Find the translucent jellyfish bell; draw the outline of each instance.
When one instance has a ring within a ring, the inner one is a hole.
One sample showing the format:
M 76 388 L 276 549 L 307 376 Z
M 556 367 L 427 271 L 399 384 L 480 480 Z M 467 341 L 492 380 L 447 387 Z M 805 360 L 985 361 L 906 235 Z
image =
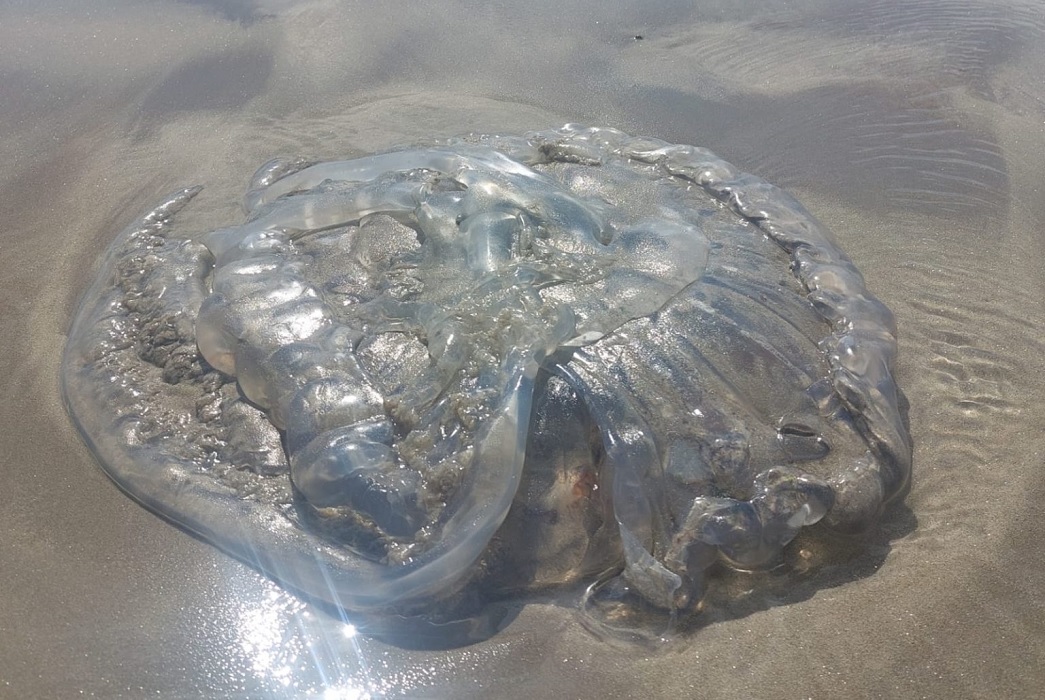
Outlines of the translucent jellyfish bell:
M 179 230 L 175 217 L 200 189 L 179 190 L 117 237 L 75 320 L 63 362 L 63 388 L 70 413 L 107 472 L 136 499 L 298 591 L 367 618 L 425 620 L 445 634 L 480 635 L 483 604 L 522 592 L 593 581 L 581 605 L 594 629 L 652 634 L 699 609 L 712 564 L 748 569 L 771 566 L 802 529 L 812 525 L 847 532 L 869 528 L 887 502 L 904 493 L 912 457 L 903 397 L 891 376 L 896 347 L 894 320 L 823 226 L 788 194 L 700 149 L 570 124 L 560 130 L 517 136 L 472 137 L 348 161 L 277 160 L 262 166 L 251 182 L 245 223 L 219 222 L 205 235 Z

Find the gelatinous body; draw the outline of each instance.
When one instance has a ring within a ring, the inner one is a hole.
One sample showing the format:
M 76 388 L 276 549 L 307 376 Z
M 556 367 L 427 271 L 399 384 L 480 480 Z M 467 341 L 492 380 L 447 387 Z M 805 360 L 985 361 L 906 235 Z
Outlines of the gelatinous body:
M 71 332 L 62 377 L 69 410 L 112 478 L 147 505 L 303 592 L 351 611 L 423 616 L 437 602 L 445 615 L 474 588 L 529 589 L 592 579 L 583 609 L 611 627 L 635 606 L 664 611 L 671 617 L 696 608 L 704 593 L 706 568 L 717 561 L 742 569 L 770 566 L 802 527 L 819 522 L 844 532 L 866 529 L 909 480 L 911 445 L 891 367 L 896 348 L 893 319 L 825 229 L 788 194 L 698 148 L 630 137 L 616 130 L 569 127 L 520 137 L 482 136 L 340 162 L 273 161 L 257 171 L 246 198 L 247 222 L 206 232 L 176 232 L 174 216 L 200 189 L 177 192 L 117 238 Z

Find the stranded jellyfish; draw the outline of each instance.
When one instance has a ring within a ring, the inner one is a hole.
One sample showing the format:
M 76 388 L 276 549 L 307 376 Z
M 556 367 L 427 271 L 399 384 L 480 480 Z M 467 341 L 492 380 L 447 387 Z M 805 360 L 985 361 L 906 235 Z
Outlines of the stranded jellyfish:
M 903 397 L 890 373 L 896 350 L 894 320 L 826 230 L 790 195 L 699 148 L 628 136 L 614 129 L 568 127 L 520 136 L 474 136 L 346 161 L 274 160 L 255 173 L 245 199 L 246 221 L 203 231 L 178 229 L 177 214 L 201 189 L 177 191 L 116 238 L 73 326 L 64 358 L 63 385 L 69 411 L 110 477 L 140 502 L 300 592 L 363 618 L 424 619 L 450 625 L 491 595 L 579 585 L 582 613 L 594 626 L 627 633 L 698 611 L 713 564 L 747 570 L 773 566 L 803 527 L 845 532 L 865 531 L 907 484 L 912 456 Z

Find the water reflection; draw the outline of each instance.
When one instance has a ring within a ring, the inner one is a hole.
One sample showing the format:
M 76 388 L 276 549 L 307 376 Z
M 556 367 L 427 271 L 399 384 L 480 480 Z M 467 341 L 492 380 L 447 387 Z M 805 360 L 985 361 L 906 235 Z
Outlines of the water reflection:
M 257 683 L 276 692 L 290 691 L 330 698 L 357 700 L 372 697 L 373 685 L 355 627 L 350 623 L 332 619 L 312 609 L 309 605 L 268 582 L 261 597 L 252 603 L 242 603 L 235 622 L 237 644 Z
M 463 687 L 484 688 L 490 681 L 488 670 L 492 664 L 527 655 L 531 660 L 552 627 L 546 627 L 539 635 L 510 633 L 484 644 L 434 654 L 389 646 L 366 635 L 352 622 L 285 591 L 272 582 L 245 570 L 237 571 L 235 563 L 220 567 L 214 572 L 225 576 L 216 606 L 196 610 L 197 625 L 215 626 L 204 634 L 214 646 L 194 672 L 208 679 L 200 694 L 207 697 L 227 694 L 220 689 L 236 688 L 235 697 L 299 697 L 346 700 L 394 697 L 459 697 Z M 227 634 L 220 630 L 224 616 Z M 570 614 L 560 609 L 558 616 Z

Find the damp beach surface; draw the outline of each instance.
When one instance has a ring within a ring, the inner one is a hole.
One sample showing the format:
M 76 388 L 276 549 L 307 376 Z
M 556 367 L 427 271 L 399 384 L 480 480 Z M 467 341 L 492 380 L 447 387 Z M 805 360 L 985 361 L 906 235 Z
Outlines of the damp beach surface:
M 0 311 L 3 315 L 0 499 L 0 696 L 296 696 L 301 695 L 467 697 L 1027 696 L 1042 686 L 1045 635 L 1043 431 L 1045 255 L 1045 170 L 1045 18 L 1035 2 L 703 3 L 544 3 L 499 7 L 466 3 L 402 3 L 367 9 L 341 2 L 211 2 L 7 3 L 0 11 Z M 183 214 L 185 226 L 238 217 L 237 204 L 254 167 L 275 155 L 352 158 L 407 144 L 470 132 L 519 133 L 574 121 L 605 124 L 675 143 L 694 143 L 791 192 L 832 231 L 875 293 L 895 314 L 899 332 L 898 380 L 910 399 L 915 474 L 905 507 L 886 514 L 874 534 L 848 555 L 811 549 L 808 577 L 722 581 L 732 594 L 708 608 L 700 628 L 660 652 L 620 648 L 588 634 L 565 600 L 536 601 L 512 612 L 504 628 L 484 642 L 450 651 L 407 649 L 370 638 L 142 508 L 107 480 L 64 413 L 57 384 L 61 354 L 78 301 L 98 272 L 99 257 L 115 236 L 167 192 L 198 182 L 208 187 Z

